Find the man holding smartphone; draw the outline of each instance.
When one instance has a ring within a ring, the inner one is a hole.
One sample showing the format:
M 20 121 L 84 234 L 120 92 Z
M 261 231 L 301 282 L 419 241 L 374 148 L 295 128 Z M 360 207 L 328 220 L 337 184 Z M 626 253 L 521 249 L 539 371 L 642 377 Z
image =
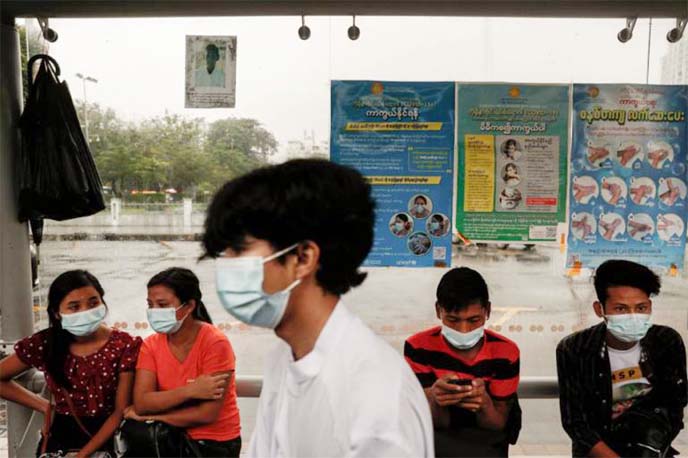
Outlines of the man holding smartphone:
M 435 431 L 435 444 L 436 456 L 508 456 L 508 444 L 516 442 L 521 426 L 521 413 L 517 398 L 519 375 L 519 350 L 516 344 L 503 336 L 484 327 L 491 309 L 487 286 L 481 275 L 472 269 L 464 267 L 450 270 L 442 278 L 437 289 L 436 313 L 441 324 L 412 336 L 405 342 L 404 355 L 423 387 L 431 409 Z

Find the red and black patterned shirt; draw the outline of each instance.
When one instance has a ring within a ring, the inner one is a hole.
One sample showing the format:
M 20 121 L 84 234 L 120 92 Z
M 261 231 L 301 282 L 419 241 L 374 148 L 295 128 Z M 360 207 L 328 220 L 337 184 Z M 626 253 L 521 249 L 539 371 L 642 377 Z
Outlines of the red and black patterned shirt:
M 77 416 L 92 417 L 108 416 L 114 411 L 117 388 L 120 373 L 135 370 L 138 353 L 142 341 L 141 337 L 133 337 L 127 333 L 113 329 L 107 342 L 95 353 L 82 357 L 68 353 L 64 367 L 66 378 L 73 385 L 69 393 Z M 60 414 L 72 414 L 65 398 L 67 390 L 59 388 L 54 379 L 46 370 L 45 357 L 45 348 L 47 341 L 47 329 L 16 342 L 14 349 L 19 359 L 26 364 L 44 372 L 48 386 L 55 399 L 55 411 Z
M 483 344 L 477 355 L 471 360 L 462 359 L 446 341 L 441 334 L 441 326 L 437 326 L 412 336 L 405 342 L 404 356 L 424 388 L 429 387 L 439 378 L 449 374 L 468 379 L 483 378 L 488 392 L 493 399 L 504 400 L 512 398 L 516 393 L 518 387 L 520 366 L 519 349 L 515 343 L 503 336 L 486 328 Z

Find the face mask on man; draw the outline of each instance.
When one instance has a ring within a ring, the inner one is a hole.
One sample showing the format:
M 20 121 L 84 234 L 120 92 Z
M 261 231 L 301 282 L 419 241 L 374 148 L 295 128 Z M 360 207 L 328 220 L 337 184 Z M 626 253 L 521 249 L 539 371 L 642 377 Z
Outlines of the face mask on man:
M 394 224 L 394 227 L 397 232 L 401 232 L 404 228 L 404 224 L 398 222 Z
M 484 325 L 466 333 L 459 332 L 445 325 L 442 325 L 442 334 L 449 343 L 454 347 L 461 350 L 466 350 L 474 347 L 484 335 Z
M 431 222 L 430 226 L 430 230 L 434 232 L 440 231 L 439 230 L 440 228 L 440 224 L 437 222 Z
M 644 337 L 651 326 L 651 314 L 631 313 L 627 314 L 605 315 L 607 329 L 614 337 L 623 342 L 630 343 L 636 342 L 640 340 Z
M 293 250 L 299 244 L 294 244 L 265 258 L 258 256 L 251 256 L 231 258 L 216 258 L 216 287 L 220 301 L 226 311 L 239 320 L 249 325 L 273 329 L 279 324 L 286 310 L 291 291 L 302 281 L 297 279 L 285 289 L 269 295 L 263 290 L 264 270 L 264 264 L 281 256 Z
M 107 313 L 107 310 L 104 304 L 98 306 L 86 311 L 68 314 L 61 314 L 61 328 L 72 334 L 72 335 L 81 337 L 89 335 L 96 331 L 103 321 Z
M 167 307 L 163 308 L 147 308 L 147 315 L 148 321 L 155 332 L 166 334 L 174 334 L 180 329 L 184 321 L 188 317 L 189 313 L 179 321 L 176 317 L 176 312 L 187 304 L 183 304 L 176 308 Z

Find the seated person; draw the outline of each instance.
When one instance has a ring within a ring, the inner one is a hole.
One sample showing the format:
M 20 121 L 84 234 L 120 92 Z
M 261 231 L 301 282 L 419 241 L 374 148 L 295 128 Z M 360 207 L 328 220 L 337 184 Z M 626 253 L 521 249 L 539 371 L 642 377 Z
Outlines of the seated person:
M 520 409 L 517 398 L 519 375 L 519 350 L 515 343 L 485 327 L 491 307 L 486 283 L 479 273 L 466 267 L 451 269 L 442 278 L 437 289 L 436 313 L 442 324 L 412 336 L 405 342 L 404 355 L 424 388 L 433 416 L 436 456 L 508 456 L 508 444 L 516 441 L 521 425 Z
M 126 409 L 125 418 L 140 421 L 159 421 L 185 430 L 200 455 L 206 457 L 238 457 L 241 450 L 240 421 L 234 377 L 235 357 L 231 344 L 225 335 L 215 327 L 203 303 L 198 278 L 191 270 L 179 267 L 173 267 L 156 274 L 148 283 L 148 320 L 155 333 L 145 339 L 139 355 L 134 386 L 134 405 Z M 152 456 L 149 450 L 130 450 L 130 456 Z
M 598 299 L 593 305 L 596 314 L 603 322 L 564 338 L 559 344 L 556 350 L 562 424 L 572 441 L 573 456 L 607 457 L 630 456 L 671 456 L 676 453 L 671 447 L 671 442 L 682 428 L 683 410 L 687 403 L 686 360 L 684 345 L 679 334 L 673 328 L 650 324 L 652 308 L 651 296 L 660 292 L 660 278 L 645 266 L 624 260 L 609 260 L 599 266 L 596 272 L 594 283 Z

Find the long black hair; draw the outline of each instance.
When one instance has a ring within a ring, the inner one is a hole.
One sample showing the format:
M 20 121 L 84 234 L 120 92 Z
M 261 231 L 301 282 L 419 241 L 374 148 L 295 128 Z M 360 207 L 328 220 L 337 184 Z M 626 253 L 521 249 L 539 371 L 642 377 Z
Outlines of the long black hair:
M 43 351 L 47 371 L 57 384 L 71 390 L 71 384 L 68 380 L 65 373 L 65 364 L 70 345 L 74 340 L 74 336 L 62 328 L 59 310 L 60 304 L 69 293 L 77 289 L 85 287 L 93 287 L 103 300 L 104 290 L 96 277 L 86 270 L 71 270 L 61 274 L 53 281 L 49 289 L 47 310 L 49 321 L 49 327 L 46 333 L 46 345 Z
M 180 267 L 171 267 L 153 276 L 149 281 L 147 285 L 148 288 L 160 285 L 170 288 L 175 294 L 182 304 L 192 300 L 197 304 L 192 313 L 193 318 L 208 323 L 212 324 L 212 320 L 202 300 L 202 295 L 198 278 L 191 270 Z

